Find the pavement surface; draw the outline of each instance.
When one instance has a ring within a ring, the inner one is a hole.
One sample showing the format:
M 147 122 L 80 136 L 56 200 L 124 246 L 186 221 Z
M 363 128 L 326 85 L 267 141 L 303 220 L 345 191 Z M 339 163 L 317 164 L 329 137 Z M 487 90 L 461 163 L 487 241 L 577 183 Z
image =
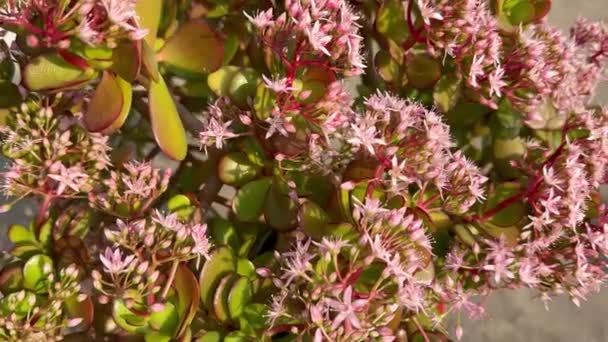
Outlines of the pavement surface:
M 542 303 L 534 299 L 534 293 L 530 291 L 499 291 L 490 298 L 487 306 L 488 318 L 481 321 L 463 321 L 465 334 L 462 340 L 468 342 L 608 342 L 608 325 L 606 321 L 608 310 L 608 288 L 601 293 L 590 298 L 579 309 L 566 298 L 555 299 L 547 312 Z M 567 31 L 579 15 L 594 19 L 608 20 L 608 0 L 554 0 L 549 22 Z M 28 223 L 34 213 L 30 205 L 25 203 L 18 205 L 10 214 L 0 214 L 0 251 L 6 249 L 5 230 L 11 223 Z M 598 89 L 595 100 L 608 106 L 608 85 L 604 84 Z M 5 168 L 8 163 L 0 158 L 0 170 Z

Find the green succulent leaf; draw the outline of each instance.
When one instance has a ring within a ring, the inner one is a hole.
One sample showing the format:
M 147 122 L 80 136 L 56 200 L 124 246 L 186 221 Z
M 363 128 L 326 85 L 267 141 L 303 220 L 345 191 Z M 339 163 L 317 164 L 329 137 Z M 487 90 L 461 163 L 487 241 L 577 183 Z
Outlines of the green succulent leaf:
M 57 54 L 51 53 L 47 53 L 30 60 L 23 70 L 23 84 L 29 89 L 33 91 L 59 91 L 81 87 L 95 78 L 97 73 L 94 69 L 90 68 L 84 70 L 69 63 Z
M 224 156 L 220 161 L 218 165 L 218 175 L 221 181 L 226 184 L 238 186 L 241 186 L 249 182 L 255 178 L 260 171 L 260 167 L 251 162 L 245 153 L 241 152 L 231 152 Z
M 179 337 L 185 334 L 196 314 L 198 307 L 198 298 L 200 291 L 198 282 L 195 276 L 187 266 L 180 264 L 177 269 L 173 285 L 177 293 L 178 300 L 177 305 L 177 309 L 180 323 L 175 336 Z
M 228 302 L 228 298 L 231 290 L 234 283 L 238 278 L 237 274 L 231 273 L 224 276 L 220 281 L 215 291 L 213 299 L 213 311 L 217 319 L 222 323 L 227 323 L 230 319 Z
M 307 200 L 300 205 L 300 221 L 303 229 L 306 234 L 314 239 L 320 240 L 325 234 L 324 229 L 329 220 L 328 214 L 317 204 L 311 201 Z
M 149 0 L 145 1 L 140 1 L 136 2 L 136 11 L 138 18 L 139 27 L 148 30 L 148 33 L 145 38 L 144 38 L 148 45 L 154 46 L 155 44 L 162 15 L 163 1 L 161 0 Z
M 221 218 L 214 218 L 210 224 L 211 237 L 216 245 L 225 245 L 230 246 L 233 250 L 237 250 L 240 245 L 240 239 L 234 226 L 231 222 L 225 219 Z
M 24 282 L 24 288 L 37 293 L 45 293 L 47 290 L 49 281 L 48 276 L 54 272 L 54 265 L 53 261 L 49 256 L 42 254 L 37 254 L 39 255 L 32 256 L 25 264 L 23 268 Z
M 250 281 L 245 277 L 239 277 L 232 286 L 228 298 L 228 306 L 231 319 L 237 319 L 242 313 L 244 309 L 250 302 L 252 298 L 252 285 Z
M 296 205 L 291 198 L 280 191 L 279 185 L 275 182 L 269 189 L 264 206 L 264 216 L 268 224 L 277 230 L 284 231 L 293 228 L 297 220 L 297 214 Z
M 100 81 L 84 115 L 84 123 L 86 128 L 92 132 L 101 132 L 110 133 L 121 127 L 125 121 L 131 108 L 132 92 L 132 88 L 131 84 L 120 77 L 110 72 L 104 71 L 101 82 Z
M 451 73 L 450 74 L 446 74 L 439 80 L 435 86 L 433 95 L 435 104 L 442 112 L 446 113 L 456 106 L 459 100 L 462 95 L 462 78 L 455 74 Z
M 0 81 L 0 109 L 5 109 L 9 108 L 14 107 L 20 104 L 23 100 L 20 92 L 18 86 L 14 84 L 9 81 Z
M 393 40 L 398 44 L 402 44 L 410 37 L 410 33 L 407 27 L 407 23 L 404 15 L 405 11 L 403 7 L 402 1 L 394 0 L 383 1 L 381 7 L 379 8 L 375 24 L 376 30 L 383 35 Z
M 184 76 L 189 76 L 200 77 L 200 75 L 212 72 L 218 69 L 222 66 L 224 59 L 224 42 L 210 27 L 205 21 L 199 20 L 193 20 L 182 25 L 178 30 L 166 43 L 157 55 L 159 61 L 163 62 L 179 73 Z
M 214 294 L 217 287 L 222 278 L 228 274 L 235 272 L 236 270 L 237 257 L 232 249 L 227 246 L 220 246 L 212 252 L 209 259 L 205 264 L 201 272 L 199 281 L 200 289 L 200 295 L 203 305 L 209 310 L 213 310 L 213 304 Z
M 266 177 L 261 179 L 252 181 L 246 184 L 238 190 L 233 202 L 233 209 L 236 216 L 239 220 L 246 222 L 253 222 L 257 221 L 261 214 L 262 214 L 267 193 L 272 183 L 272 177 Z
M 158 82 L 151 82 L 149 90 L 149 107 L 153 132 L 157 143 L 161 149 L 166 155 L 175 160 L 183 160 L 186 156 L 188 147 L 186 133 L 182 123 L 175 104 L 163 79 L 161 77 Z
M 436 59 L 426 53 L 410 53 L 406 58 L 406 62 L 405 69 L 408 81 L 413 87 L 420 89 L 430 88 L 435 85 L 440 78 L 442 73 L 441 63 Z

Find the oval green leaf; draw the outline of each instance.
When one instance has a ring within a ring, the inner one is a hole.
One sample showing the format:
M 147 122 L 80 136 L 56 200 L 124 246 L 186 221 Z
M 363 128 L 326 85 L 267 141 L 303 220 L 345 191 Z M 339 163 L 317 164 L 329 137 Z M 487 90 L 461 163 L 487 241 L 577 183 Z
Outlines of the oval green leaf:
M 193 20 L 182 25 L 178 30 L 166 43 L 157 55 L 159 61 L 167 64 L 185 76 L 191 74 L 194 76 L 215 71 L 222 66 L 224 58 L 224 52 L 223 41 L 211 28 L 207 23 L 201 20 Z
M 149 95 L 149 105 L 152 127 L 156 141 L 161 149 L 166 155 L 175 160 L 183 160 L 186 156 L 188 147 L 186 133 L 180 118 L 175 104 L 164 81 L 161 76 L 158 82 L 150 82 Z
M 77 88 L 92 80 L 97 73 L 91 68 L 83 70 L 69 63 L 57 54 L 49 53 L 37 57 L 31 60 L 25 67 L 23 71 L 23 84 L 29 89 L 33 91 L 59 91 L 73 88 Z
M 253 164 L 244 152 L 231 152 L 223 157 L 218 164 L 218 176 L 223 183 L 231 185 L 240 186 L 254 179 L 258 174 L 260 170 L 259 166 Z
M 263 211 L 266 195 L 272 183 L 272 177 L 267 177 L 250 182 L 246 184 L 238 190 L 233 202 L 233 211 L 238 219 L 245 222 L 253 222 L 257 221 Z
M 236 271 L 237 257 L 231 248 L 226 246 L 220 246 L 214 251 L 212 253 L 209 260 L 205 264 L 201 272 L 199 281 L 201 301 L 205 307 L 210 311 L 213 307 L 213 297 L 216 289 L 221 279 L 226 275 Z
M 39 293 L 44 293 L 47 291 L 48 281 L 48 275 L 55 271 L 53 261 L 49 256 L 42 254 L 37 254 L 39 255 L 32 256 L 25 264 L 23 268 L 24 282 L 24 288 Z
M 250 281 L 245 277 L 240 277 L 233 285 L 230 291 L 228 298 L 228 306 L 231 319 L 237 319 L 242 313 L 245 307 L 251 302 L 252 294 L 252 285 Z

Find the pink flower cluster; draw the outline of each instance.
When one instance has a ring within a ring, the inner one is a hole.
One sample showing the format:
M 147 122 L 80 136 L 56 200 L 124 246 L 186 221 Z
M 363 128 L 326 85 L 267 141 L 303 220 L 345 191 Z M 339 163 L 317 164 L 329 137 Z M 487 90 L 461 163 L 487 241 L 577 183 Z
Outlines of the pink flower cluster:
M 303 65 L 318 64 L 325 59 L 329 60 L 329 64 L 324 66 L 349 75 L 357 75 L 362 73 L 365 67 L 361 52 L 362 37 L 358 35 L 359 24 L 357 22 L 359 18 L 347 2 L 342 0 L 310 0 L 300 1 L 286 0 L 285 5 L 286 11 L 274 19 L 272 8 L 252 16 L 247 15 L 250 20 L 260 32 L 264 44 L 269 47 L 285 62 Z M 281 46 L 288 46 L 287 41 L 293 42 L 295 50 L 287 52 L 282 50 Z M 295 56 L 296 60 L 290 61 L 288 56 Z
M 137 0 L 85 0 L 71 1 L 66 4 L 55 1 L 25 0 L 8 0 L 3 3 L 0 19 L 3 23 L 19 27 L 29 34 L 27 42 L 31 47 L 56 47 L 64 49 L 70 46 L 72 37 L 78 38 L 85 43 L 93 46 L 114 48 L 121 39 L 140 40 L 147 34 L 147 30 L 138 28 L 138 19 L 135 10 Z M 42 27 L 34 23 L 45 23 Z
M 23 197 L 32 194 L 46 195 L 50 197 L 69 198 L 78 197 L 91 190 L 110 164 L 108 153 L 110 148 L 107 144 L 108 138 L 99 134 L 88 134 L 74 118 L 58 118 L 51 107 L 40 107 L 33 102 L 28 105 L 25 104 L 11 116 L 7 125 L 0 127 L 0 134 L 5 154 L 13 159 L 11 167 L 3 176 L 2 192 L 7 196 Z

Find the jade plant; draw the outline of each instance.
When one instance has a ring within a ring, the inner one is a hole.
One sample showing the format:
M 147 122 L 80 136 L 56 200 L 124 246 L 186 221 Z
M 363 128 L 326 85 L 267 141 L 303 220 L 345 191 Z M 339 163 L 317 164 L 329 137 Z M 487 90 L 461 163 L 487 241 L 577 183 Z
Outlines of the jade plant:
M 608 24 L 579 19 L 568 34 L 546 23 L 551 0 L 283 0 L 1 0 L 0 25 L 4 39 L 0 47 L 0 137 L 2 155 L 11 162 L 2 174 L 0 189 L 7 199 L 0 209 L 5 214 L 23 199 L 36 208 L 30 224 L 1 227 L 8 240 L 0 254 L 0 340 L 5 341 L 337 341 L 445 341 L 462 338 L 461 315 L 484 318 L 484 299 L 498 289 L 531 288 L 547 305 L 555 295 L 569 296 L 577 306 L 607 280 L 608 208 L 602 203 L 599 187 L 606 182 L 608 155 L 608 110 L 592 104 L 592 96 L 608 62 Z

